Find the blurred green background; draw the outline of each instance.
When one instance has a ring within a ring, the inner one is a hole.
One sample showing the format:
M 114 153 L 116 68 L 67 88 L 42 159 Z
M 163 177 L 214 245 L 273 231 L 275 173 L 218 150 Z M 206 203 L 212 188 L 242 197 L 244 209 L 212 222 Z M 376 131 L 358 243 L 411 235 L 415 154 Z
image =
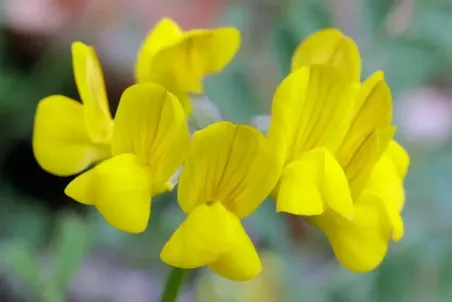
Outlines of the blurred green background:
M 177 205 L 174 192 L 158 197 L 154 204 L 150 226 L 144 234 L 130 235 L 109 227 L 93 209 L 80 205 L 64 196 L 63 189 L 71 178 L 57 178 L 42 171 L 34 160 L 31 148 L 31 138 L 34 115 L 38 101 L 49 94 L 62 94 L 78 99 L 72 74 L 70 47 L 71 41 L 80 40 L 95 46 L 104 70 L 112 109 L 116 107 L 121 92 L 133 82 L 133 66 L 136 52 L 147 31 L 163 16 L 172 17 L 185 28 L 236 25 L 243 33 L 241 52 L 222 74 L 211 76 L 207 81 L 207 95 L 220 111 L 223 119 L 263 126 L 255 116 L 268 114 L 273 93 L 277 85 L 289 71 L 291 54 L 300 41 L 315 30 L 327 27 L 338 27 L 357 41 L 363 58 L 364 77 L 378 69 L 383 69 L 393 92 L 398 139 L 410 152 L 412 162 L 406 183 L 407 199 L 405 208 L 406 234 L 401 242 L 391 245 L 389 255 L 378 269 L 368 274 L 352 274 L 339 266 L 323 236 L 298 218 L 275 214 L 272 201 L 268 201 L 244 223 L 263 256 L 264 270 L 259 278 L 245 283 L 234 283 L 216 276 L 206 270 L 197 270 L 191 274 L 180 301 L 219 302 L 297 301 L 324 302 L 409 302 L 452 302 L 452 140 L 452 2 L 435 0 L 171 0 L 163 1 L 85 0 L 0 0 L 0 301 L 79 302 L 103 301 L 124 302 L 158 301 L 162 285 L 169 269 L 159 261 L 160 248 L 184 217 Z M 205 125 L 212 114 L 211 108 L 200 104 L 193 124 Z

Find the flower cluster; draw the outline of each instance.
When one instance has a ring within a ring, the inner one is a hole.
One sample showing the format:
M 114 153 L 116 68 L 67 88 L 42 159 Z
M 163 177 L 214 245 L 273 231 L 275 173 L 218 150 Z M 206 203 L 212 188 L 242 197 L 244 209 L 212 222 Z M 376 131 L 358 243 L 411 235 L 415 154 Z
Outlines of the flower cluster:
M 355 271 L 369 271 L 375 268 L 385 256 L 390 241 L 402 239 L 404 229 L 401 214 L 404 203 L 404 181 L 409 163 L 408 153 L 393 139 L 395 128 L 392 124 L 392 97 L 382 72 L 378 71 L 361 83 L 361 62 L 358 48 L 351 39 L 335 29 L 326 29 L 313 34 L 300 44 L 292 57 L 292 72 L 281 82 L 274 95 L 268 136 L 247 125 L 237 125 L 226 121 L 214 123 L 190 135 L 187 118 L 192 112 L 190 94 L 202 94 L 204 76 L 221 71 L 233 58 L 240 46 L 240 33 L 236 28 L 198 29 L 184 32 L 173 20 L 163 19 L 151 31 L 140 49 L 135 67 L 136 83 L 124 91 L 115 118 L 111 117 L 101 68 L 93 48 L 77 41 L 72 46 L 74 74 L 81 102 L 59 95 L 50 96 L 40 101 L 36 113 L 32 148 L 39 165 L 50 173 L 61 176 L 80 174 L 67 186 L 65 193 L 78 202 L 95 207 L 110 225 L 127 232 L 140 233 L 146 229 L 151 212 L 151 198 L 173 188 L 172 177 L 182 167 L 177 192 L 179 205 L 187 216 L 162 249 L 160 258 L 169 265 L 189 269 L 207 266 L 220 275 L 233 280 L 248 280 L 258 275 L 262 267 L 259 256 L 240 220 L 253 213 L 269 195 L 276 200 L 276 211 L 302 216 L 326 234 L 337 258 L 345 267 Z

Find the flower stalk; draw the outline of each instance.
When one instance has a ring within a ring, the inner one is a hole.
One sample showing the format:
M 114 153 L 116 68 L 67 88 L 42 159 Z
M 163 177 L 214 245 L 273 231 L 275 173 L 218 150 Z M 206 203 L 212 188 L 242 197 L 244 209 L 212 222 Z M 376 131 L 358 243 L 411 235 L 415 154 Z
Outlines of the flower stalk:
M 179 294 L 180 293 L 185 281 L 188 274 L 188 270 L 183 269 L 179 268 L 172 268 L 172 269 L 167 279 L 161 298 L 160 302 L 176 302 Z

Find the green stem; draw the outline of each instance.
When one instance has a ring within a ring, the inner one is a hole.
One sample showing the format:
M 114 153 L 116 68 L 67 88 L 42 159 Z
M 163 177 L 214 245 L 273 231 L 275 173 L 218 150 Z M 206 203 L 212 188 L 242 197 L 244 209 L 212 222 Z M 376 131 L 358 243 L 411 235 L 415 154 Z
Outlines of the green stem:
M 164 290 L 161 297 L 161 302 L 176 302 L 180 291 L 182 289 L 183 285 L 184 282 L 188 273 L 188 270 L 177 268 L 173 268 L 170 273 L 166 282 Z

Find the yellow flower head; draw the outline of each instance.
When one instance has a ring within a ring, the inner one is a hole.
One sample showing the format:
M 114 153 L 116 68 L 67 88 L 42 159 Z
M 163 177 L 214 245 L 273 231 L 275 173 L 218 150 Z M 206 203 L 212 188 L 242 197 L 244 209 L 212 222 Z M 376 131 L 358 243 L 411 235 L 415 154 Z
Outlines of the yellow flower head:
M 168 181 L 182 163 L 189 146 L 190 135 L 183 110 L 175 96 L 159 85 L 150 83 L 145 83 L 132 86 L 125 90 L 121 98 L 116 115 L 113 130 L 111 146 L 112 157 L 74 179 L 66 188 L 65 193 L 72 198 L 81 203 L 95 206 L 103 216 L 107 222 L 118 229 L 132 233 L 138 233 L 143 231 L 147 225 L 151 209 L 151 198 L 156 195 L 172 188 Z
M 405 198 L 403 183 L 409 164 L 409 155 L 393 138 L 395 127 L 391 126 L 392 114 L 392 96 L 381 71 L 377 71 L 366 79 L 358 91 L 352 123 L 342 144 L 336 155 L 346 174 L 355 204 L 355 218 L 351 224 L 339 219 L 313 219 L 327 234 L 340 261 L 347 267 L 357 271 L 369 271 L 380 263 L 386 253 L 390 237 L 396 242 L 403 237 L 404 229 L 401 214 Z M 298 52 L 294 53 L 293 61 L 305 54 L 313 54 L 305 57 L 305 63 L 314 62 L 316 53 L 335 53 L 334 58 L 326 56 L 315 61 L 333 66 L 346 78 L 359 83 L 360 75 L 360 57 L 358 48 L 352 39 L 335 29 L 327 29 L 316 33 L 300 44 Z M 339 41 L 332 46 L 324 41 Z
M 279 169 L 276 158 L 264 136 L 255 129 L 249 126 L 232 124 L 228 122 L 217 122 L 194 134 L 192 144 L 182 171 L 179 183 L 178 198 L 180 206 L 188 215 L 186 219 L 174 233 L 161 252 L 161 257 L 164 262 L 173 266 L 188 269 L 206 266 L 225 278 L 236 280 L 246 280 L 254 277 L 261 271 L 261 262 L 253 245 L 239 220 L 249 215 L 259 206 L 275 185 L 279 176 Z
M 351 270 L 363 272 L 374 269 L 383 259 L 387 251 L 390 239 L 399 240 L 403 235 L 403 222 L 401 216 L 404 199 L 403 180 L 407 171 L 409 159 L 407 153 L 392 139 L 396 128 L 391 125 L 391 96 L 388 87 L 380 73 L 376 73 L 362 84 L 361 92 L 368 91 L 358 95 L 356 112 L 346 136 L 336 154 L 338 161 L 345 172 L 355 208 L 355 218 L 351 221 L 345 221 L 330 212 L 312 218 L 311 222 L 325 232 L 331 243 L 337 257 L 342 264 Z
M 391 236 L 397 241 L 403 234 L 403 222 L 400 215 L 403 207 L 404 195 L 403 182 L 409 162 L 407 153 L 392 139 L 396 128 L 391 126 L 392 114 L 392 97 L 381 70 L 375 73 L 360 85 L 360 58 L 358 49 L 354 42 L 336 29 L 318 31 L 301 43 L 294 54 L 292 62 L 293 73 L 286 78 L 276 92 L 272 110 L 273 115 L 268 138 L 280 147 L 280 151 L 285 155 L 284 168 L 277 192 L 277 210 L 294 214 L 309 216 L 309 220 L 327 235 L 340 262 L 348 268 L 357 271 L 367 271 L 376 267 L 384 259 Z M 342 86 L 342 93 L 337 94 L 338 86 Z M 321 67 L 309 64 L 325 64 Z M 355 91 L 350 94 L 348 87 Z
M 84 170 L 93 163 L 103 160 L 110 155 L 109 145 L 111 138 L 113 123 L 109 109 L 103 76 L 97 56 L 93 48 L 80 42 L 75 42 L 72 46 L 73 67 L 75 79 L 82 103 L 60 95 L 52 95 L 40 101 L 38 105 L 35 118 L 33 138 L 33 150 L 38 163 L 44 170 L 59 176 L 66 176 L 76 174 Z
M 152 29 L 144 41 L 138 53 L 135 70 L 135 75 L 137 82 L 153 81 L 162 85 L 178 96 L 187 114 L 191 113 L 192 108 L 188 93 L 203 93 L 203 78 L 209 74 L 220 72 L 234 57 L 240 46 L 240 33 L 236 28 L 228 27 L 213 29 L 196 29 L 184 32 L 174 21 L 168 18 L 164 18 Z

